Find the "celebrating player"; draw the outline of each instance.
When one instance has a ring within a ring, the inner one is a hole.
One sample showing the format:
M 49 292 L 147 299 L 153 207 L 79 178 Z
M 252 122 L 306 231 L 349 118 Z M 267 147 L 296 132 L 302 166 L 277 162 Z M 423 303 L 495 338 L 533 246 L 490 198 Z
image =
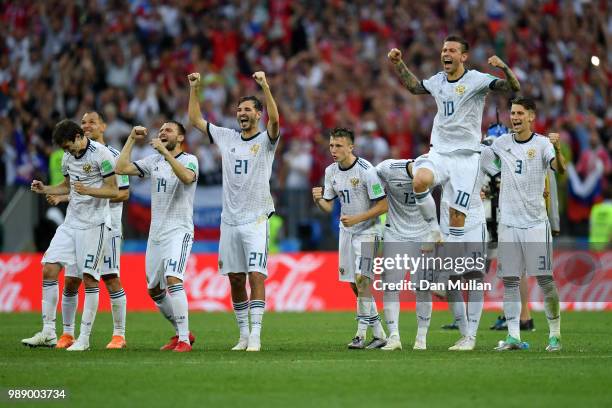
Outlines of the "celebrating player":
M 64 223 L 59 226 L 42 260 L 43 268 L 43 293 L 42 306 L 43 330 L 32 337 L 22 340 L 22 344 L 34 347 L 55 347 L 57 343 L 55 323 L 58 297 L 58 276 L 63 266 L 65 269 L 65 293 L 77 293 L 82 281 L 85 287 L 85 298 L 80 331 L 78 339 L 66 349 L 70 351 L 83 351 L 89 349 L 89 339 L 98 307 L 100 266 L 106 235 L 109 231 L 111 219 L 108 199 L 114 199 L 118 193 L 114 167 L 114 158 L 111 152 L 102 144 L 87 138 L 83 129 L 77 124 L 68 120 L 63 120 L 56 125 L 53 134 L 53 141 L 65 151 L 62 160 L 64 182 L 55 186 L 48 186 L 37 180 L 32 181 L 31 190 L 39 194 L 56 195 L 70 194 L 70 199 Z
M 426 240 L 429 228 L 417 207 L 412 188 L 412 175 L 411 171 L 413 160 L 397 160 L 387 159 L 376 166 L 377 173 L 381 180 L 388 197 L 388 209 L 384 234 L 384 240 L 383 255 L 385 259 L 394 257 L 400 247 L 396 247 L 393 243 L 401 243 L 401 250 L 407 250 L 410 256 L 416 258 L 421 255 L 420 243 Z M 384 314 L 389 334 L 386 345 L 381 349 L 390 351 L 402 348 L 399 331 L 400 291 L 384 291 Z M 414 349 L 426 349 L 425 336 L 430 323 L 432 306 L 431 294 L 430 290 L 420 290 L 417 282 L 416 299 L 417 333 Z M 386 276 L 399 271 L 385 271 L 382 278 L 396 283 L 404 278 L 405 271 L 400 271 L 390 278 Z M 416 280 L 425 278 L 424 274 L 415 271 L 410 275 Z
M 339 281 L 349 282 L 357 298 L 357 306 L 358 328 L 355 336 L 349 345 L 350 349 L 379 348 L 386 345 L 386 336 L 378 314 L 375 301 L 372 296 L 370 286 L 372 275 L 373 260 L 376 255 L 376 247 L 380 237 L 378 216 L 387 211 L 387 199 L 380 179 L 374 167 L 365 160 L 353 155 L 354 135 L 350 129 L 336 128 L 331 131 L 330 142 L 330 152 L 335 162 L 325 169 L 325 187 L 313 187 L 312 192 L 314 203 L 324 212 L 329 213 L 333 210 L 333 199 L 340 197 L 341 210 L 339 246 Z M 374 336 L 369 344 L 365 344 L 368 326 L 372 326 Z
M 552 273 L 552 238 L 550 225 L 548 220 L 544 196 L 545 179 L 548 167 L 560 173 L 565 173 L 565 163 L 560 151 L 560 140 L 558 134 L 552 133 L 547 137 L 532 132 L 532 125 L 535 119 L 535 102 L 528 98 L 520 97 L 512 100 L 511 111 L 511 121 L 514 132 L 500 137 L 490 147 L 500 161 L 501 178 L 500 205 L 500 219 L 497 275 L 504 280 L 504 312 L 508 327 L 508 337 L 496 348 L 500 350 L 521 349 L 519 324 L 520 308 L 519 282 L 523 274 L 535 277 L 544 294 L 544 307 L 550 330 L 547 351 L 557 351 L 561 349 L 560 334 L 560 310 L 559 299 Z
M 261 132 L 259 128 L 264 106 L 256 96 L 246 96 L 239 99 L 236 116 L 241 132 L 217 126 L 205 120 L 200 111 L 199 101 L 200 73 L 193 73 L 188 76 L 190 85 L 189 118 L 192 125 L 207 135 L 211 143 L 216 143 L 222 153 L 223 203 L 218 265 L 220 273 L 229 277 L 232 301 L 239 329 L 239 341 L 231 350 L 259 351 L 261 347 L 260 335 L 265 305 L 265 280 L 267 276 L 268 232 L 268 219 L 275 211 L 269 185 L 274 157 L 279 137 L 279 114 L 264 72 L 255 72 L 253 78 L 264 92 L 268 120 L 265 131 Z M 246 289 L 247 275 L 251 289 L 250 302 Z M 251 328 L 249 332 L 249 311 Z
M 135 141 L 146 137 L 147 129 L 139 126 L 134 127 L 117 160 L 117 174 L 137 176 L 151 178 L 151 224 L 146 253 L 146 274 L 149 294 L 163 315 L 173 324 L 176 334 L 160 350 L 172 350 L 176 352 L 190 352 L 195 339 L 189 331 L 187 297 L 183 287 L 185 267 L 192 247 L 194 227 L 193 222 L 193 205 L 198 174 L 198 164 L 196 156 L 183 152 L 182 146 L 185 136 L 185 128 L 177 121 L 168 121 L 161 126 L 158 137 L 151 140 L 150 145 L 158 152 L 135 162 L 130 161 L 131 154 Z M 166 290 L 170 295 L 170 300 L 166 295 Z
M 121 222 L 123 203 L 129 199 L 129 177 L 116 175 L 119 192 L 116 198 L 110 199 L 111 231 L 106 236 L 105 251 L 100 274 L 107 288 L 110 297 L 113 320 L 113 337 L 106 347 L 108 349 L 120 349 L 126 347 L 125 334 L 126 310 L 127 300 L 119 276 L 120 257 L 122 238 L 122 227 Z M 74 323 L 78 299 L 78 291 L 70 292 L 67 287 L 63 289 L 62 301 L 63 334 L 59 338 L 56 348 L 67 348 L 74 343 Z M 110 150 L 115 160 L 120 152 L 105 143 L 103 133 L 106 127 L 104 120 L 98 112 L 91 111 L 84 114 L 80 124 L 88 138 L 104 145 Z M 71 195 L 47 195 L 47 201 L 53 205 L 69 201 Z
M 402 54 L 398 49 L 393 49 L 389 52 L 388 57 L 404 85 L 413 94 L 430 94 L 434 97 L 438 110 L 433 123 L 429 155 L 416 159 L 413 186 L 417 205 L 426 221 L 430 223 L 431 229 L 430 239 L 434 242 L 441 241 L 441 235 L 436 216 L 435 202 L 430 194 L 430 188 L 440 183 L 450 197 L 449 223 L 452 229 L 448 240 L 463 241 L 465 220 L 471 198 L 480 193 L 475 188 L 479 162 L 479 146 L 481 138 L 481 124 L 486 94 L 489 90 L 498 91 L 519 91 L 520 85 L 514 74 L 500 58 L 493 56 L 488 59 L 489 64 L 504 71 L 508 80 L 503 80 L 487 74 L 465 68 L 469 47 L 467 42 L 458 36 L 450 36 L 445 39 L 441 53 L 441 60 L 444 70 L 428 79 L 420 82 L 401 60 Z

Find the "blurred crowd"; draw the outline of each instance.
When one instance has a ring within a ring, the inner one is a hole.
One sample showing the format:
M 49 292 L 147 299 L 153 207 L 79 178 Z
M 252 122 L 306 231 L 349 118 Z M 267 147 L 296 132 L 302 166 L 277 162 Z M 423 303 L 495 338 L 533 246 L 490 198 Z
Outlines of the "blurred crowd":
M 283 136 L 273 178 L 274 187 L 285 189 L 307 189 L 319 183 L 329 159 L 326 136 L 329 128 L 348 125 L 357 131 L 357 153 L 375 164 L 383 159 L 415 157 L 426 151 L 436 108 L 432 97 L 410 95 L 400 84 L 385 56 L 392 46 L 402 49 L 407 66 L 421 79 L 440 71 L 440 49 L 445 36 L 455 33 L 464 36 L 472 46 L 467 66 L 501 76 L 501 72 L 486 65 L 487 57 L 498 55 L 517 73 L 524 94 L 537 98 L 538 106 L 537 132 L 559 131 L 562 135 L 565 155 L 573 165 L 570 179 L 560 180 L 561 203 L 580 221 L 587 219 L 591 205 L 607 195 L 611 171 L 612 67 L 612 5 L 606 0 L 557 0 L 543 1 L 509 0 L 388 1 L 376 0 L 279 0 L 257 1 L 235 0 L 80 0 L 53 0 L 45 1 L 0 1 L 0 185 L 28 185 L 33 178 L 47 178 L 50 154 L 57 149 L 51 142 L 52 127 L 63 117 L 79 120 L 87 110 L 101 111 L 107 122 L 106 141 L 119 149 L 133 124 L 142 124 L 154 130 L 169 118 L 187 123 L 188 72 L 201 72 L 204 84 L 200 97 L 203 113 L 210 122 L 236 128 L 235 105 L 240 95 L 260 93 L 251 76 L 256 70 L 265 70 L 280 111 Z M 187 149 L 200 158 L 201 183 L 220 184 L 220 155 L 196 130 L 188 128 Z M 491 96 L 485 108 L 483 131 L 499 118 L 508 123 L 508 96 Z M 143 145 L 139 154 L 148 154 L 148 146 Z

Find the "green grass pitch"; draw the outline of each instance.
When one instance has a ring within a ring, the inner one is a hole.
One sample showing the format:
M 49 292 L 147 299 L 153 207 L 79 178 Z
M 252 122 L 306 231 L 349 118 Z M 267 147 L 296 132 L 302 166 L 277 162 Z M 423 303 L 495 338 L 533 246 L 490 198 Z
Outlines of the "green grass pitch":
M 262 335 L 263 351 L 256 353 L 228 351 L 238 338 L 233 313 L 191 313 L 190 325 L 197 339 L 192 353 L 181 354 L 157 351 L 172 333 L 168 324 L 158 313 L 128 313 L 128 350 L 109 351 L 102 349 L 110 337 L 112 326 L 110 313 L 99 313 L 92 337 L 92 351 L 76 353 L 50 349 L 30 349 L 20 344 L 20 339 L 32 335 L 41 326 L 39 314 L 0 314 L 0 406 L 7 404 L 7 390 L 13 388 L 62 388 L 67 390 L 68 398 L 60 403 L 33 401 L 14 404 L 19 407 L 57 405 L 104 407 L 252 406 L 313 407 L 342 406 L 356 407 L 391 406 L 453 406 L 578 407 L 612 406 L 612 314 L 604 312 L 564 313 L 562 323 L 563 351 L 555 354 L 545 352 L 547 326 L 542 313 L 535 313 L 537 332 L 523 334 L 523 340 L 530 342 L 530 350 L 499 353 L 491 350 L 506 333 L 487 330 L 496 314 L 484 313 L 476 351 L 460 353 L 445 350 L 458 338 L 458 333 L 440 330 L 440 326 L 450 320 L 449 312 L 434 312 L 426 352 L 411 351 L 416 325 L 413 312 L 402 312 L 401 323 L 404 351 L 384 352 L 380 350 L 347 350 L 346 346 L 356 327 L 353 313 L 265 313 Z

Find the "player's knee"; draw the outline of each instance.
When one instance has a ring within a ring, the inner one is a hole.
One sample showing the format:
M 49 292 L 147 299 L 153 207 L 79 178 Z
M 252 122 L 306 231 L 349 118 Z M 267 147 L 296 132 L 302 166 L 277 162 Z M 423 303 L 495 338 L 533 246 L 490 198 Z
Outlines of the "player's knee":
M 520 283 L 520 278 L 518 277 L 503 277 L 503 284 L 505 288 L 518 288 Z
M 228 276 L 230 283 L 231 287 L 238 287 L 240 288 L 245 286 L 246 284 L 246 274 L 242 273 L 229 273 Z
M 81 283 L 81 279 L 74 277 L 65 277 L 64 280 L 64 287 L 66 291 L 72 293 L 77 292 L 79 288 Z
M 85 287 L 88 288 L 94 287 L 98 287 L 98 281 L 91 275 L 85 273 L 84 275 L 83 273 L 83 282 Z
M 163 290 L 158 286 L 159 287 L 149 288 L 148 289 L 148 296 L 154 300 L 161 294 L 162 294 Z
M 61 270 L 61 266 L 60 264 L 52 263 L 45 263 L 43 266 L 43 279 L 46 280 L 57 280 L 59 276 L 59 274 Z
M 167 278 L 166 276 L 166 282 L 168 286 L 173 285 L 182 284 L 183 282 L 182 280 L 176 277 L 172 276 L 168 276 Z
M 427 169 L 420 169 L 415 175 L 413 181 L 413 188 L 414 192 L 419 193 L 427 191 L 433 182 L 433 173 Z
M 463 213 L 453 208 L 449 208 L 449 225 L 452 227 L 462 227 L 465 225 L 465 221 L 466 215 Z
M 114 274 L 115 275 L 106 275 L 102 277 L 106 287 L 109 292 L 116 292 L 121 290 L 122 288 L 121 282 L 118 275 Z
M 357 289 L 359 293 L 363 293 L 368 287 L 370 280 L 369 278 L 358 273 L 355 277 L 355 282 Z
M 259 272 L 252 272 L 248 274 L 249 281 L 249 285 L 250 284 L 252 288 L 254 286 L 263 285 L 265 281 L 265 275 Z

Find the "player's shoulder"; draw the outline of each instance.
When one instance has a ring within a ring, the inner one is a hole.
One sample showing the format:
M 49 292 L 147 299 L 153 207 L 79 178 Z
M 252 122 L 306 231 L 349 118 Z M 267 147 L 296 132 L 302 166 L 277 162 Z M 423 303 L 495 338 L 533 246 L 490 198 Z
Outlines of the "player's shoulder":
M 114 157 L 118 157 L 120 155 L 120 151 L 113 147 L 114 146 L 109 145 L 105 145 L 112 154 Z
M 329 175 L 333 174 L 339 170 L 339 167 L 337 162 L 333 162 L 325 168 L 325 173 L 326 175 L 330 174 Z
M 194 155 L 190 153 L 186 152 L 182 152 L 176 157 L 183 161 L 193 161 L 193 160 L 197 161 L 197 157 Z
M 545 135 L 534 132 L 534 141 L 539 144 L 547 146 L 547 145 L 551 144 L 550 139 L 546 136 Z
M 357 165 L 359 169 L 368 170 L 374 169 L 374 166 L 368 161 L 360 157 L 358 157 L 356 161 L 356 167 Z

